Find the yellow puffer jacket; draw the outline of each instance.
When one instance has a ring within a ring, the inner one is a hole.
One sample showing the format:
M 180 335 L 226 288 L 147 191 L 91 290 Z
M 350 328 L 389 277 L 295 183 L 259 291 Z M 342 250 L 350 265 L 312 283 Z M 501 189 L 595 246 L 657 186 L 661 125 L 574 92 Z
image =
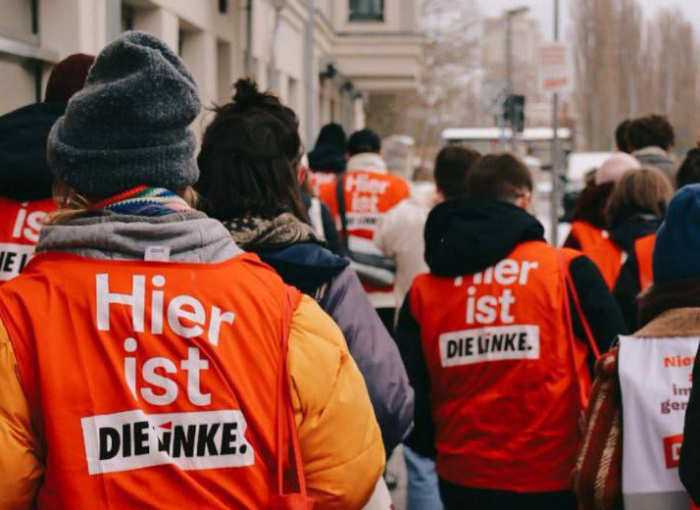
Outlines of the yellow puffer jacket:
M 349 352 L 342 334 L 335 324 L 312 299 L 305 296 L 294 314 L 290 332 L 288 360 L 294 406 L 307 482 L 311 496 L 316 499 L 316 510 L 359 509 L 368 501 L 384 467 L 385 455 L 380 433 L 363 378 Z M 27 510 L 31 508 L 43 475 L 44 449 L 32 426 L 29 405 L 20 384 L 17 362 L 5 328 L 0 322 L 0 510 Z

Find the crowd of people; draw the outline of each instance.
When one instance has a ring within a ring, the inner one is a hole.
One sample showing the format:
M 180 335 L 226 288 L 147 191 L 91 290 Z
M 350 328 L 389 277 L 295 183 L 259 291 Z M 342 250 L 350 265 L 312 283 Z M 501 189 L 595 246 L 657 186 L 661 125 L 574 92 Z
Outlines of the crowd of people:
M 618 152 L 592 173 L 576 204 L 570 235 L 562 248 L 550 245 L 532 209 L 534 182 L 529 168 L 513 153 L 485 154 L 454 144 L 438 152 L 432 178 L 408 181 L 388 170 L 379 136 L 368 128 L 347 135 L 339 124 L 324 125 L 312 150 L 305 154 L 296 113 L 248 78 L 237 81 L 231 101 L 215 108 L 199 141 L 189 126 L 203 111 L 195 80 L 180 58 L 154 35 L 128 31 L 95 57 L 75 54 L 53 67 L 44 100 L 0 117 L 0 510 L 104 508 L 387 509 L 392 505 L 385 462 L 400 446 L 408 475 L 408 509 L 673 510 L 700 503 L 700 387 L 692 385 L 700 365 L 700 147 L 689 151 L 679 166 L 673 159 L 674 129 L 663 115 L 623 121 L 615 134 Z

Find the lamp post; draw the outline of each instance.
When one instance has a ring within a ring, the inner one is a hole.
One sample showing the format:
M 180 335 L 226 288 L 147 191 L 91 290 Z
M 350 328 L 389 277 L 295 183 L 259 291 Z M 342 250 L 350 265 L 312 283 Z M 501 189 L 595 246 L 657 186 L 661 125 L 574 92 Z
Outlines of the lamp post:
M 553 246 L 558 246 L 559 241 L 558 228 L 559 223 L 560 187 L 560 164 L 561 164 L 559 135 L 558 131 L 559 127 L 559 93 L 553 93 L 552 121 L 553 131 L 551 161 L 551 174 L 552 182 L 550 211 L 551 233 L 551 241 Z M 554 0 L 554 41 L 559 42 L 559 0 Z
M 272 2 L 275 10 L 275 14 L 270 51 L 270 66 L 268 72 L 268 87 L 273 90 L 277 90 L 278 85 L 277 58 L 277 41 L 281 20 L 282 11 L 287 7 L 288 0 L 275 0 Z

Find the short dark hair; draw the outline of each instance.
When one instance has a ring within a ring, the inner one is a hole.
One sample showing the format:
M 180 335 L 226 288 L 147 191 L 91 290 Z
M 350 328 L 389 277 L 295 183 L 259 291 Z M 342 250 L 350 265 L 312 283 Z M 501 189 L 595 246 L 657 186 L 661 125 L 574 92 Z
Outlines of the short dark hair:
M 235 95 L 232 102 L 215 108 L 216 115 L 204 132 L 198 163 L 201 177 L 195 187 L 202 197 L 201 207 L 211 216 L 222 221 L 230 220 L 248 215 L 267 217 L 273 217 L 289 211 L 303 221 L 307 218 L 305 209 L 301 201 L 298 168 L 302 153 L 302 145 L 298 129 L 298 119 L 293 110 L 281 104 L 278 98 L 272 94 L 259 92 L 256 84 L 248 79 L 242 79 L 235 83 Z
M 659 147 L 666 151 L 675 145 L 675 133 L 673 127 L 668 120 L 666 116 L 660 115 L 652 115 L 636 119 L 631 122 L 627 130 L 627 139 L 629 143 L 629 147 L 631 151 L 640 150 L 645 148 L 654 146 Z
M 460 146 L 451 145 L 443 148 L 437 155 L 435 163 L 435 179 L 437 187 L 447 200 L 459 199 L 467 196 L 467 176 L 469 170 L 481 156 L 480 153 L 472 149 Z
M 523 194 L 523 191 L 531 192 L 533 188 L 533 181 L 530 171 L 526 165 L 515 156 L 509 153 L 491 154 L 481 157 L 468 172 L 467 179 L 467 191 L 470 196 L 508 202 L 512 202 Z
M 676 176 L 676 184 L 678 189 L 691 184 L 700 183 L 700 145 L 698 147 L 691 149 L 687 154 L 681 166 L 680 167 Z
M 381 150 L 381 141 L 377 133 L 369 129 L 363 129 L 353 133 L 348 140 L 347 151 L 350 156 L 362 153 L 379 153 Z
M 628 134 L 628 130 L 632 120 L 626 119 L 619 124 L 615 131 L 615 140 L 617 148 L 620 151 L 628 154 L 632 152 L 629 147 Z
M 323 145 L 329 145 L 341 147 L 345 150 L 347 139 L 346 134 L 342 126 L 336 123 L 328 123 L 321 128 L 316 143 L 316 147 Z

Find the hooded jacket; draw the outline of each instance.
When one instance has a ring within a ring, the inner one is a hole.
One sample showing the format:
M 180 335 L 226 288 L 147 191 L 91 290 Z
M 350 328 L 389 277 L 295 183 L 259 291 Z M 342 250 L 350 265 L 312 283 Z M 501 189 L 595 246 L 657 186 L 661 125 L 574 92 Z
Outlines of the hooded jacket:
M 647 166 L 659 169 L 668 177 L 671 183 L 675 184 L 675 178 L 678 168 L 675 162 L 670 158 L 665 150 L 659 147 L 650 146 L 636 151 L 632 155 L 639 161 L 642 166 Z
M 292 392 L 292 403 L 298 428 L 303 462 L 310 495 L 317 500 L 316 509 L 361 509 L 369 498 L 383 470 L 384 454 L 380 433 L 362 377 L 337 326 L 310 298 L 305 296 L 294 314 L 290 331 L 288 362 Z M 224 261 L 241 253 L 224 226 L 201 213 L 192 211 L 157 217 L 138 217 L 106 213 L 75 219 L 66 224 L 43 227 L 38 252 L 60 251 L 97 259 L 143 260 L 147 246 L 165 244 L 170 247 L 170 260 L 205 264 Z M 19 380 L 16 357 L 5 329 L 0 322 L 0 452 L 0 508 L 27 509 L 31 507 L 43 474 L 45 449 L 33 426 L 28 403 Z
M 623 264 L 613 290 L 613 294 L 617 301 L 626 323 L 629 331 L 637 331 L 638 298 L 642 290 L 639 274 L 639 263 L 634 243 L 641 238 L 656 233 L 663 219 L 650 214 L 636 213 L 613 225 L 610 232 L 610 238 L 627 256 Z
M 474 199 L 465 199 L 446 202 L 434 208 L 427 220 L 425 231 L 426 261 L 432 274 L 449 277 L 478 273 L 494 265 L 508 256 L 518 244 L 530 241 L 544 240 L 544 229 L 537 219 L 522 209 L 508 203 Z M 407 442 L 410 447 L 425 456 L 435 456 L 434 443 L 434 427 L 431 416 L 430 391 L 430 380 L 423 352 L 419 324 L 413 316 L 407 298 L 400 313 L 396 339 L 416 396 L 415 428 Z M 584 313 L 601 352 L 606 351 L 616 336 L 626 332 L 625 324 L 616 304 L 596 266 L 586 257 L 582 255 L 571 262 L 569 270 Z M 580 318 L 572 305 L 572 321 L 576 338 L 585 338 Z
M 333 318 L 345 337 L 349 350 L 364 377 L 387 452 L 391 452 L 409 433 L 413 422 L 413 392 L 396 346 L 368 299 L 357 276 L 346 259 L 335 255 L 316 243 L 303 242 L 276 249 L 257 250 L 253 247 L 247 247 L 278 272 L 285 282 L 316 298 L 321 308 Z
M 51 188 L 54 179 L 46 161 L 46 146 L 48 135 L 54 122 L 65 113 L 66 103 L 46 102 L 28 105 L 0 117 L 0 196 L 20 202 L 46 199 L 51 197 Z

